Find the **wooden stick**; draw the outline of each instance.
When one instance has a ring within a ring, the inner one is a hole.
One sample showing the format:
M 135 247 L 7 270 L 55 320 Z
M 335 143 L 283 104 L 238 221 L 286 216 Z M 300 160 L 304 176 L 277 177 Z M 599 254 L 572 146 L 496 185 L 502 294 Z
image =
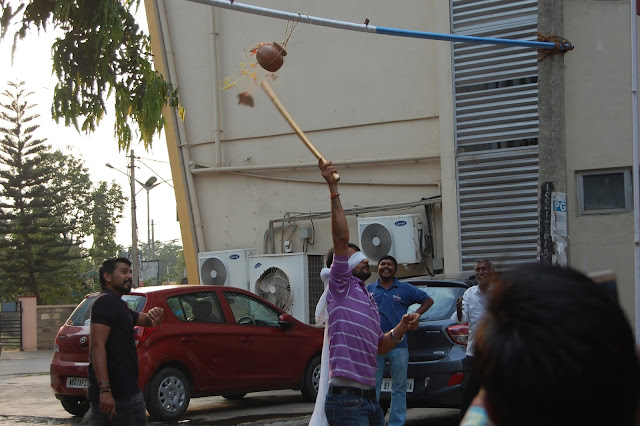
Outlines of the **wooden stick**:
M 319 160 L 326 164 L 327 161 L 316 148 L 293 119 L 270 86 L 265 80 L 262 80 L 260 84 L 263 89 L 279 111 L 292 128 L 307 147 L 314 155 Z M 340 181 L 340 177 L 338 173 L 331 174 L 338 183 Z

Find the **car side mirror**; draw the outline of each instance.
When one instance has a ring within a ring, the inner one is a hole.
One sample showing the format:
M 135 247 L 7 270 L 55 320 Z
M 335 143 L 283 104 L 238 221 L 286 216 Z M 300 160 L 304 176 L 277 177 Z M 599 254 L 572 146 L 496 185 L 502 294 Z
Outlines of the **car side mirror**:
M 295 322 L 295 321 L 294 317 L 290 314 L 281 314 L 279 317 L 278 323 L 280 327 L 284 329 L 288 329 L 292 328 Z

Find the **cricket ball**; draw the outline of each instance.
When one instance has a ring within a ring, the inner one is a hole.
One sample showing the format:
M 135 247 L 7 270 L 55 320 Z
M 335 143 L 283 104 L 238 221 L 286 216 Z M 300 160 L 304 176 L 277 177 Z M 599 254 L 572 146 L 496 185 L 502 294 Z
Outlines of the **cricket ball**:
M 258 50 L 256 54 L 256 59 L 262 68 L 270 72 L 275 72 L 280 69 L 284 62 L 284 58 L 287 54 L 284 48 L 279 43 L 274 42 L 262 45 Z

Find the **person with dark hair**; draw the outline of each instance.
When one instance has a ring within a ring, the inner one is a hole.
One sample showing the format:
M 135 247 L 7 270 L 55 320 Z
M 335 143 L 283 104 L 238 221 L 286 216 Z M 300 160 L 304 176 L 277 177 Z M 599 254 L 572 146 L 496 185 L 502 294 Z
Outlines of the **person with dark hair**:
M 131 263 L 128 258 L 112 258 L 103 262 L 99 270 L 102 291 L 93 304 L 91 312 L 89 381 L 88 398 L 91 404 L 89 417 L 91 425 L 146 425 L 146 410 L 143 395 L 138 385 L 138 360 L 134 335 L 134 326 L 154 327 L 159 325 L 165 311 L 159 307 L 153 307 L 146 313 L 140 313 L 130 309 L 122 299 L 123 295 L 130 293 L 133 285 Z
M 364 254 L 349 244 L 349 230 L 346 217 L 339 197 L 338 182 L 334 176 L 336 170 L 331 162 L 324 162 L 321 158 L 318 165 L 329 188 L 331 205 L 331 227 L 334 249 L 328 281 L 328 291 L 326 297 L 328 313 L 329 367 L 329 387 L 326 395 L 325 410 L 326 419 L 331 426 L 362 426 L 367 425 L 384 426 L 385 420 L 376 396 L 375 379 L 377 369 L 376 354 L 388 352 L 402 339 L 407 330 L 416 328 L 418 323 L 413 316 L 405 315 L 399 323 L 387 333 L 383 333 L 380 327 L 380 317 L 376 305 L 363 282 L 371 276 L 369 264 Z
M 492 263 L 486 259 L 478 259 L 474 264 L 474 269 L 475 277 L 478 282 L 478 286 L 473 286 L 467 289 L 462 297 L 457 300 L 456 305 L 456 311 L 452 317 L 460 323 L 468 323 L 468 327 L 469 333 L 466 352 L 466 356 L 463 367 L 464 371 L 462 400 L 460 414 L 461 419 L 481 387 L 481 383 L 478 376 L 474 370 L 473 365 L 475 335 L 477 327 L 484 314 L 491 289 L 491 282 L 494 271 Z
M 419 321 L 421 315 L 433 305 L 434 301 L 427 293 L 410 284 L 396 279 L 397 261 L 392 255 L 385 255 L 378 260 L 378 280 L 374 283 L 368 285 L 367 289 L 372 295 L 377 305 L 381 320 L 381 327 L 383 332 L 388 332 L 398 323 L 407 312 L 410 305 L 420 303 L 419 307 L 412 315 L 415 321 Z M 389 352 L 377 356 L 378 369 L 376 376 L 376 392 L 379 401 L 385 368 L 385 364 L 388 362 L 392 381 L 391 401 L 388 426 L 404 425 L 406 418 L 406 395 L 409 354 L 407 341 L 403 337 L 400 342 Z
M 477 331 L 475 355 L 475 364 L 483 383 L 483 389 L 474 401 L 462 423 L 476 425 L 493 423 L 500 426 L 577 425 L 604 425 L 629 426 L 637 424 L 637 412 L 640 395 L 640 368 L 633 331 L 621 307 L 588 277 L 572 269 L 543 264 L 529 264 L 503 273 L 497 280 L 484 317 Z

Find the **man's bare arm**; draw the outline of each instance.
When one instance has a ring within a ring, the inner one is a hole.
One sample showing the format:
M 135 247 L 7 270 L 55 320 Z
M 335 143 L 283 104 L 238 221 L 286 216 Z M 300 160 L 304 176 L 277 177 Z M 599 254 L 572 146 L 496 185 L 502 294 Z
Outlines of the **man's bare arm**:
M 430 296 L 426 301 L 421 304 L 421 306 L 414 312 L 416 313 L 420 316 L 424 313 L 434 304 L 434 301 Z
M 149 327 L 153 327 L 158 325 L 161 323 L 164 312 L 164 308 L 154 307 L 147 312 L 149 313 L 140 313 L 137 320 L 136 325 L 140 326 Z
M 104 324 L 92 323 L 90 329 L 91 360 L 93 368 L 99 388 L 104 389 L 110 389 L 110 383 L 107 362 L 106 343 L 112 328 Z M 100 397 L 100 410 L 111 418 L 116 414 L 116 403 L 110 391 L 101 391 L 99 395 Z
M 338 191 L 338 183 L 332 174 L 337 172 L 331 161 L 324 163 L 319 159 L 319 167 L 322 171 L 322 175 L 327 183 L 330 191 L 331 209 L 331 216 L 332 234 L 334 246 L 334 255 L 348 255 L 349 231 L 346 216 L 342 207 Z
M 378 354 L 384 354 L 392 350 L 403 337 L 408 330 L 416 329 L 418 325 L 420 317 L 413 314 L 405 314 L 397 325 L 390 331 L 386 333 L 379 343 L 378 348 Z

